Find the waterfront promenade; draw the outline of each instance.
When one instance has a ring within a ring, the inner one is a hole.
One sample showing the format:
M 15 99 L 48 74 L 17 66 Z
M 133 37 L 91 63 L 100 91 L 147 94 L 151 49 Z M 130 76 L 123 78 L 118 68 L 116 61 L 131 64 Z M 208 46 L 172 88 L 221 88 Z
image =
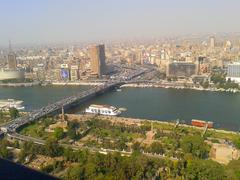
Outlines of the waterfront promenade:
M 240 91 L 240 90 L 234 89 L 226 89 L 228 90 L 221 88 L 217 88 L 213 86 L 212 87 L 204 88 L 196 85 L 192 83 L 176 82 L 157 81 L 155 81 L 149 82 L 141 83 L 136 82 L 128 83 L 127 83 L 121 86 L 121 87 L 125 88 L 123 87 L 143 88 L 164 88 L 169 89 L 167 88 L 178 89 L 188 89 L 200 91 L 207 91 L 218 92 L 222 92 L 239 93 Z
M 41 84 L 41 82 L 36 81 L 36 82 L 22 83 L 0 83 L 0 87 L 26 87 L 37 86 Z

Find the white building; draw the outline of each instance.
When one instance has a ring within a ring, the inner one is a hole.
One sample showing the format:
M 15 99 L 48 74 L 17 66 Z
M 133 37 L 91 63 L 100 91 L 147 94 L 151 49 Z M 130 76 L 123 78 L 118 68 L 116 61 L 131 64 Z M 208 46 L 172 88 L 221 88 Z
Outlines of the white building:
M 229 80 L 233 81 L 237 83 L 240 83 L 240 62 L 234 62 L 236 63 L 229 64 L 228 67 L 226 80 L 231 79 Z
M 24 71 L 16 70 L 0 69 L 0 81 L 4 80 L 19 79 L 24 79 Z
M 71 67 L 70 74 L 71 80 L 74 81 L 79 80 L 79 69 L 77 65 L 72 65 Z
M 211 36 L 209 40 L 210 42 L 210 48 L 213 49 L 215 48 L 215 37 L 213 36 Z

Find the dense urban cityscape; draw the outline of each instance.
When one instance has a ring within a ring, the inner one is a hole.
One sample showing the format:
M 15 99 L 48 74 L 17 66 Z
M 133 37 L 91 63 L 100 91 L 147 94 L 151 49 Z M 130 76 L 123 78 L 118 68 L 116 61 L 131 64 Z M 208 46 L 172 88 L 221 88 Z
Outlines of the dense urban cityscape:
M 195 36 L 183 38 L 171 38 L 164 40 L 158 40 L 150 42 L 135 43 L 131 42 L 109 44 L 106 49 L 104 44 L 83 46 L 77 45 L 57 47 L 19 48 L 13 51 L 11 43 L 9 41 L 9 49 L 1 51 L 1 76 L 2 86 L 6 82 L 9 86 L 17 83 L 36 84 L 76 83 L 87 82 L 102 82 L 110 80 L 124 80 L 128 78 L 128 73 L 144 69 L 148 69 L 152 72 L 146 77 L 141 77 L 138 79 L 158 84 L 169 84 L 173 86 L 184 85 L 197 88 L 199 84 L 203 88 L 213 87 L 213 88 L 229 90 L 229 89 L 238 90 L 238 86 L 233 83 L 239 83 L 240 72 L 239 57 L 239 53 L 240 43 L 238 39 L 239 34 L 233 34 L 225 35 L 221 38 L 217 39 L 213 36 Z M 216 86 L 218 80 L 226 81 L 226 83 L 222 82 Z M 219 75 L 224 79 L 219 79 Z
M 240 179 L 240 123 L 239 119 L 240 91 L 240 33 L 234 32 L 224 33 L 213 31 L 209 33 L 186 33 L 179 35 L 165 35 L 152 37 L 154 33 L 146 37 L 105 40 L 97 40 L 81 41 L 76 36 L 75 41 L 24 44 L 18 43 L 12 37 L 0 47 L 0 179 L 64 179 L 68 180 L 83 179 L 120 179 L 124 179 L 203 180 Z M 80 14 L 63 15 L 61 10 L 61 17 L 77 17 L 72 19 L 67 18 L 67 22 L 75 21 Z M 48 37 L 55 35 L 45 26 Z M 114 20 L 109 27 L 117 26 Z M 89 29 L 90 38 L 95 33 Z M 19 41 L 22 32 L 18 32 L 20 37 L 14 36 Z M 129 35 L 132 26 L 129 22 Z M 143 13 L 142 18 L 149 17 Z M 99 7 L 90 3 L 91 7 Z M 138 22 L 134 15 L 137 28 Z M 98 21 L 94 20 L 97 28 Z M 45 17 L 51 18 L 49 14 Z

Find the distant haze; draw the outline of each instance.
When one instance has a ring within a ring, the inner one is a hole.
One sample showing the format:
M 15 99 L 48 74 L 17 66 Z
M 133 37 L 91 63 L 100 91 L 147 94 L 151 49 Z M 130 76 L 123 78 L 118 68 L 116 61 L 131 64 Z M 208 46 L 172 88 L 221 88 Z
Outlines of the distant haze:
M 0 3 L 0 45 L 7 45 L 9 38 L 14 43 L 35 43 L 70 42 L 116 40 L 121 39 L 148 38 L 191 33 L 238 32 L 240 32 L 240 25 L 239 21 L 240 13 L 239 9 L 240 5 L 240 0 L 2 0 Z

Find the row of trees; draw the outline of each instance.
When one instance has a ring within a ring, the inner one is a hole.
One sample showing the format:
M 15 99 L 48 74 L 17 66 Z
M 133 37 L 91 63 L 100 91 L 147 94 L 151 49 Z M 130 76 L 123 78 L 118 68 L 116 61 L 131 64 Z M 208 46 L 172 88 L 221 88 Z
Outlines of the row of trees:
M 221 165 L 217 163 L 210 160 L 202 160 L 196 159 L 189 161 L 184 160 L 178 161 L 172 161 L 165 159 L 150 158 L 143 155 L 139 153 L 135 153 L 130 157 L 123 157 L 117 153 L 105 155 L 97 154 L 93 155 L 88 152 L 76 152 L 75 154 L 74 161 L 78 163 L 68 169 L 65 179 L 124 179 L 188 179 L 192 180 L 199 179 L 209 179 L 213 180 L 232 179 L 238 179 L 237 172 L 239 171 L 235 168 L 232 172 L 228 167 L 225 168 Z M 69 157 L 68 160 L 72 160 Z
M 102 120 L 96 119 L 91 119 L 91 120 L 87 122 L 90 128 L 91 126 L 94 129 L 109 129 L 113 131 L 115 131 L 121 133 L 125 132 L 128 133 L 135 133 L 144 134 L 151 129 L 151 126 L 144 125 L 140 127 L 138 126 L 133 125 L 117 124 L 113 124 L 109 121 Z M 117 137 L 120 134 L 116 134 Z
M 231 81 L 230 79 L 226 80 L 226 74 L 224 73 L 213 73 L 211 76 L 211 81 L 216 85 L 217 85 L 218 88 L 229 89 L 239 89 L 239 85 L 236 83 Z
M 221 179 L 240 179 L 240 163 L 237 161 L 230 165 L 232 167 L 225 167 L 217 163 L 207 159 L 209 150 L 209 146 L 204 142 L 204 138 L 197 134 L 192 134 L 184 132 L 184 128 L 181 132 L 175 132 L 168 134 L 168 138 L 160 138 L 164 134 L 163 130 L 158 132 L 160 141 L 152 143 L 149 147 L 141 147 L 139 142 L 132 145 L 133 153 L 130 157 L 123 157 L 118 153 L 104 155 L 97 153 L 91 153 L 86 150 L 81 150 L 75 151 L 69 148 L 63 148 L 58 145 L 57 140 L 61 139 L 67 136 L 76 141 L 79 137 L 77 131 L 80 125 L 76 122 L 70 122 L 68 125 L 68 132 L 64 133 L 62 128 L 56 128 L 53 134 L 53 138 L 49 138 L 45 146 L 36 145 L 32 143 L 26 143 L 22 146 L 22 150 L 20 156 L 20 161 L 24 162 L 26 157 L 33 157 L 38 154 L 54 157 L 62 156 L 64 161 L 56 161 L 52 164 L 42 168 L 43 171 L 49 173 L 60 171 L 67 168 L 67 172 L 64 177 L 66 179 Z M 133 128 L 135 127 L 115 126 L 104 121 L 94 120 L 93 122 L 89 121 L 88 125 L 95 133 L 100 129 L 119 131 L 123 133 L 126 131 L 133 132 L 145 132 L 150 127 L 146 126 L 142 131 L 141 127 Z M 168 153 L 171 147 L 172 145 L 172 155 L 177 152 L 181 152 L 180 160 L 173 161 L 166 159 L 151 158 L 141 154 L 141 150 L 153 153 L 162 154 Z M 113 144 L 111 138 L 103 138 L 107 136 L 103 133 L 102 141 L 102 145 L 113 149 L 119 148 L 126 149 L 128 140 L 119 136 Z M 171 146 L 167 146 L 168 142 Z M 68 168 L 70 164 L 72 167 Z
M 65 179 L 137 179 L 214 179 L 219 180 L 224 179 L 240 179 L 240 161 L 233 161 L 227 166 L 223 166 L 210 160 L 203 160 L 208 152 L 208 148 L 200 136 L 193 137 L 187 136 L 181 140 L 180 146 L 186 155 L 181 158 L 181 160 L 172 161 L 167 159 L 151 158 L 141 154 L 139 150 L 140 144 L 134 144 L 133 147 L 134 153 L 129 157 L 124 157 L 117 153 L 109 154 L 105 155 L 97 153 L 92 153 L 87 150 L 81 150 L 75 151 L 69 148 L 64 148 L 59 146 L 56 140 L 52 139 L 48 139 L 45 146 L 37 145 L 30 142 L 23 144 L 19 159 L 24 162 L 26 157 L 33 157 L 38 154 L 40 154 L 52 157 L 56 157 L 63 156 L 63 161 L 54 161 L 54 163 L 42 168 L 43 171 L 48 173 L 59 172 L 67 168 L 67 172 L 64 176 Z M 156 153 L 164 153 L 164 148 L 158 142 L 154 142 L 149 148 L 150 151 Z M 0 153 L 3 146 L 0 146 Z M 68 166 L 72 163 L 71 167 Z
M 10 108 L 9 111 L 9 113 L 3 112 L 5 111 L 0 110 L 0 119 L 4 118 L 4 116 L 9 115 L 11 119 L 14 119 L 20 116 L 20 115 L 19 111 L 15 108 Z
M 23 163 L 24 162 L 26 161 L 26 157 L 30 157 L 30 158 L 35 156 L 35 155 L 39 154 L 52 157 L 62 156 L 63 154 L 63 147 L 59 146 L 58 142 L 53 138 L 49 138 L 46 142 L 45 146 L 39 145 L 37 145 L 32 142 L 27 142 L 23 144 L 21 148 L 21 152 L 19 156 L 19 161 Z
M 167 140 L 169 139 L 165 139 L 165 143 L 163 142 L 159 141 L 157 142 L 153 142 L 150 146 L 146 147 L 140 146 L 142 145 L 138 142 L 137 142 L 132 145 L 132 149 L 135 151 L 143 151 L 156 154 L 164 154 L 171 157 L 173 156 L 176 157 L 176 156 L 180 158 L 191 159 L 195 158 L 204 159 L 208 158 L 208 155 L 210 148 L 204 141 L 204 137 L 203 139 L 200 135 L 187 135 L 180 139 L 181 140 L 175 139 L 177 140 L 173 142 L 172 141 L 170 146 L 165 144 L 170 141 Z
M 0 143 L 0 158 L 10 159 L 9 158 L 11 157 L 11 153 L 7 148 L 8 144 L 9 145 L 8 141 L 4 140 L 1 140 Z

